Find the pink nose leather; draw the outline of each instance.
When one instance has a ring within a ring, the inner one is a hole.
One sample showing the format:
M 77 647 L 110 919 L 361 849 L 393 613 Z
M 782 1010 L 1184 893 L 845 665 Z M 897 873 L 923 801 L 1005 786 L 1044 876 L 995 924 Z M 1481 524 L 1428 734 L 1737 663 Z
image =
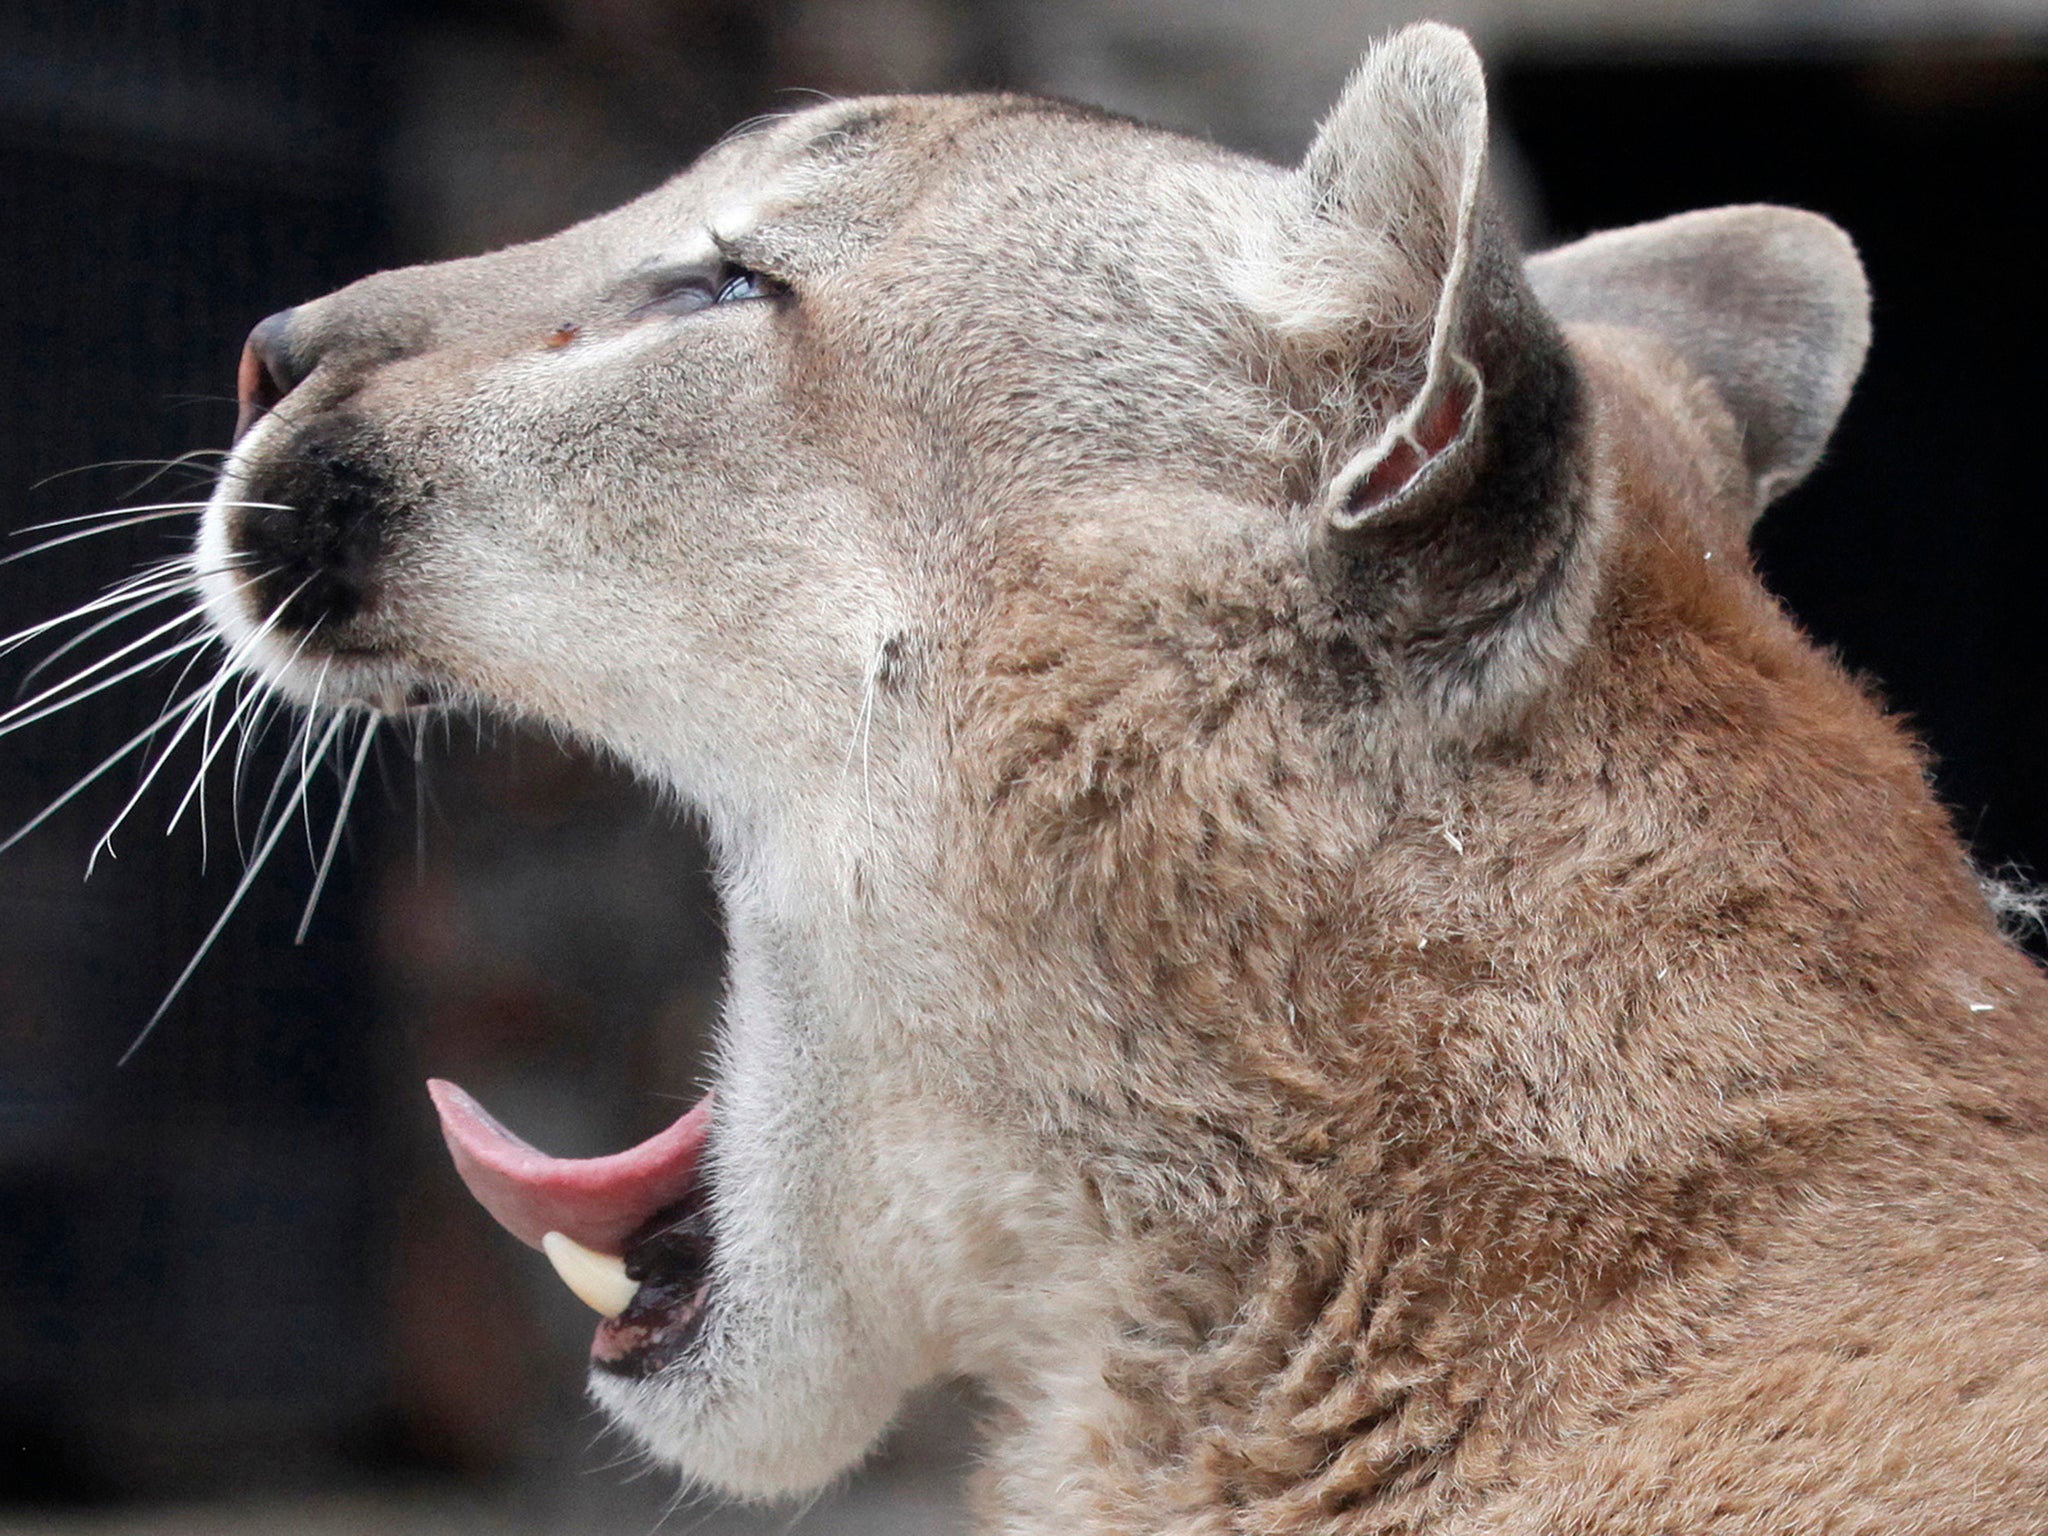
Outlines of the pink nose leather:
M 285 333 L 294 311 L 288 309 L 267 317 L 251 331 L 240 357 L 237 380 L 238 417 L 235 435 L 237 441 L 262 417 L 286 396 L 302 377 L 295 369 L 285 343 Z

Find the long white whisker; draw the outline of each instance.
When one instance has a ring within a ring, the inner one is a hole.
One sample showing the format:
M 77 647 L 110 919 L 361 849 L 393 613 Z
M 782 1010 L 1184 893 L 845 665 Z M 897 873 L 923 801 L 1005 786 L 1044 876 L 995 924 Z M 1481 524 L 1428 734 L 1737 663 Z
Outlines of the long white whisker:
M 142 493 L 145 489 L 176 469 L 195 467 L 195 461 L 210 454 L 223 462 L 231 455 L 233 449 L 198 448 L 152 466 L 150 472 L 122 493 L 125 497 Z M 219 469 L 218 465 L 200 472 L 203 480 L 217 480 Z M 144 461 L 138 461 L 132 466 L 109 466 L 114 467 L 140 467 Z
M 0 727 L 20 715 L 35 710 L 39 705 L 177 629 L 196 621 L 200 615 L 187 611 L 120 647 L 38 694 L 0 713 Z
M 254 745 L 268 728 L 272 716 L 283 704 L 282 696 L 265 687 L 256 694 L 257 706 L 246 721 L 237 751 L 231 783 L 231 804 L 237 848 L 246 861 L 248 850 L 243 840 L 241 809 L 243 802 L 243 786 Z
M 76 639 L 68 641 L 44 657 L 23 676 L 23 688 L 60 655 L 82 643 L 96 631 L 117 622 L 114 618 L 103 618 L 100 623 Z M 199 665 L 199 657 L 205 654 L 205 647 L 200 647 L 184 658 L 184 666 L 178 670 L 178 679 L 170 688 L 170 692 L 178 692 L 186 679 L 193 675 L 193 668 Z
M 187 698 L 194 701 L 186 715 L 141 778 L 131 796 L 105 830 L 88 859 L 86 874 L 89 879 L 102 852 L 111 853 L 112 838 L 134 809 L 193 726 L 204 719 L 207 728 L 200 732 L 204 743 L 217 699 L 238 671 L 241 662 L 278 618 L 276 613 L 260 628 L 229 651 L 209 682 Z M 193 650 L 172 690 L 174 694 L 183 688 L 204 649 Z M 212 755 L 206 753 L 195 776 L 195 787 Z
M 216 755 L 233 735 L 238 743 L 234 784 L 239 788 L 241 761 L 249 734 L 261 712 L 261 707 L 271 696 L 267 688 L 243 674 L 237 680 L 239 696 L 234 710 L 223 724 L 219 741 L 212 750 Z M 198 812 L 201 835 L 202 869 L 206 867 L 210 850 L 205 795 L 198 793 Z M 231 799 L 230 808 L 231 827 L 235 833 L 238 850 L 241 846 L 239 814 L 236 802 Z M 188 798 L 200 790 L 200 780 L 196 777 Z M 210 759 L 202 767 L 202 775 L 210 764 Z M 182 803 L 178 815 L 183 813 Z
M 246 722 L 237 751 L 231 785 L 231 812 L 237 847 L 246 857 L 247 851 L 242 839 L 240 812 L 244 775 L 251 749 L 268 724 L 267 714 L 282 703 L 281 695 L 267 688 L 259 692 L 260 704 Z M 285 610 L 311 580 L 310 576 L 278 603 L 264 623 L 250 639 L 251 648 L 276 626 Z M 301 636 L 285 663 L 286 669 L 295 664 L 312 636 L 310 630 Z
M 183 719 L 146 770 L 130 797 L 102 834 L 88 858 L 86 874 L 90 879 L 102 851 L 112 855 L 111 839 L 135 808 L 195 724 L 210 716 L 212 704 L 234 675 L 225 664 L 195 693 Z M 173 691 L 183 687 L 200 653 L 194 652 Z
M 172 572 L 188 568 L 192 559 L 190 551 L 182 551 L 147 562 L 107 589 L 100 600 L 151 581 Z
M 877 694 L 882 673 L 888 663 L 889 644 L 884 640 L 865 667 L 860 701 L 841 769 L 842 778 L 851 769 L 855 752 L 860 753 L 863 798 L 870 842 L 874 835 L 871 757 L 873 723 Z
M 200 787 L 219 748 L 225 741 L 247 695 L 246 687 L 240 688 L 235 707 L 217 738 L 215 730 L 216 708 L 229 683 L 240 681 L 223 662 L 219 676 L 220 686 L 209 693 L 200 730 L 200 757 L 194 771 L 191 785 L 180 800 L 166 828 L 167 837 L 174 831 L 177 821 Z M 201 794 L 198 819 L 200 846 L 200 869 L 203 876 L 208 866 L 208 827 L 203 795 Z
M 111 853 L 111 839 L 142 798 L 193 726 L 200 719 L 203 703 L 217 693 L 222 680 L 216 677 L 200 687 L 182 708 L 176 728 L 143 773 L 135 789 L 93 847 L 86 864 L 86 878 L 90 878 L 102 853 Z M 172 717 L 159 716 L 161 722 Z
M 293 944 L 303 944 L 309 929 L 319 899 L 334 861 L 347 816 L 356 792 L 382 717 L 371 713 L 348 775 L 324 852 L 319 861 L 315 878 Z
M 107 616 L 90 625 L 87 629 L 58 646 L 31 666 L 16 684 L 13 696 L 18 700 L 34 683 L 35 679 L 64 657 L 105 631 L 134 619 L 150 609 L 172 600 L 185 601 L 189 596 L 188 584 L 182 580 L 166 582 L 163 587 L 140 596 L 131 597 Z M 75 612 L 64 615 L 65 621 L 83 616 Z
M 305 742 L 317 727 L 319 718 L 317 709 L 309 709 L 299 720 L 287 745 L 277 773 L 257 818 L 255 836 L 261 846 L 274 828 L 272 817 L 282 799 L 286 805 L 286 820 L 297 798 L 285 796 L 285 787 Z M 304 783 L 303 772 L 299 782 Z
M 219 691 L 208 698 L 205 745 L 191 784 L 175 809 L 165 828 L 166 835 L 173 833 L 189 807 L 198 800 L 203 869 L 205 864 L 206 826 L 204 796 L 199 793 L 204 779 L 212 764 L 232 736 L 241 717 L 261 694 L 248 686 L 247 676 L 223 665 L 222 683 L 233 682 L 241 686 L 239 698 L 221 726 L 217 736 L 213 734 L 212 718 Z
M 205 653 L 203 648 L 190 655 L 181 669 L 176 686 L 182 688 L 191 671 Z M 216 671 L 215 682 L 224 682 L 228 662 L 234 658 L 231 651 Z
M 245 897 L 292 818 L 294 805 L 288 805 L 273 825 L 222 911 L 195 952 L 135 1039 L 116 1064 L 124 1067 L 148 1039 L 211 949 Z M 323 753 L 345 721 L 345 714 L 338 711 L 320 748 Z M 293 795 L 296 802 L 307 794 L 308 784 L 302 777 Z
M 1 655 L 58 627 L 114 606 L 128 604 L 128 612 L 137 612 L 168 596 L 184 594 L 189 588 L 189 577 L 182 573 L 174 575 L 145 571 L 99 596 L 52 618 L 35 623 L 0 640 Z
M 316 857 L 310 797 L 302 794 L 300 800 L 309 860 Z M 301 736 L 300 744 L 300 771 L 302 780 L 311 778 L 319 761 L 318 757 L 309 761 L 306 750 L 309 742 L 309 734 Z M 312 693 L 317 702 L 324 693 L 325 683 L 331 664 L 330 660 L 323 660 Z
M 213 635 L 208 631 L 170 644 L 115 674 L 27 715 L 8 714 L 0 717 L 0 736 L 11 734 L 50 715 L 69 708 L 139 673 L 163 664 L 189 650 L 211 643 Z M 177 623 L 199 622 L 203 616 L 196 614 L 186 614 Z M 68 686 L 86 673 L 82 672 L 61 687 Z M 96 671 L 101 663 L 85 670 Z
M 178 710 L 198 699 L 204 693 L 202 689 L 164 712 L 39 812 L 0 843 L 0 854 L 12 848 L 106 773 L 161 731 L 176 715 Z
M 51 473 L 34 482 L 30 489 L 38 490 L 59 480 L 107 469 L 133 468 L 151 466 L 158 475 L 209 455 L 225 459 L 232 450 L 212 447 L 194 448 L 169 460 L 134 458 L 101 461 Z
M 113 520 L 137 513 L 172 515 L 180 511 L 202 511 L 212 503 L 210 497 L 189 500 L 128 505 L 27 525 L 13 531 L 12 536 L 24 536 L 53 529 L 69 527 L 88 522 Z M 282 504 L 224 499 L 220 504 L 225 507 L 276 510 L 294 510 Z
M 126 528 L 178 516 L 188 516 L 203 507 L 205 503 L 186 503 L 123 517 L 53 537 L 0 557 L 0 565 L 6 565 L 52 549 Z

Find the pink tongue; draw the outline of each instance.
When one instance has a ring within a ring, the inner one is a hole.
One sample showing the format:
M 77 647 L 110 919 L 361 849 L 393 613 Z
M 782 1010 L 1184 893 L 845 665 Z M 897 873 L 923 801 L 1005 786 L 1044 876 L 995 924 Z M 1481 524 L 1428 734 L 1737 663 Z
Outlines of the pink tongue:
M 560 1159 L 547 1156 L 506 1130 L 461 1088 L 443 1080 L 431 1080 L 426 1084 L 440 1116 L 443 1133 L 458 1172 L 476 1199 L 512 1234 L 537 1249 L 545 1232 L 558 1231 L 600 1254 L 622 1255 L 627 1239 L 658 1211 L 688 1194 L 711 1123 L 712 1099 L 708 1094 L 669 1128 L 623 1153 L 588 1159 Z

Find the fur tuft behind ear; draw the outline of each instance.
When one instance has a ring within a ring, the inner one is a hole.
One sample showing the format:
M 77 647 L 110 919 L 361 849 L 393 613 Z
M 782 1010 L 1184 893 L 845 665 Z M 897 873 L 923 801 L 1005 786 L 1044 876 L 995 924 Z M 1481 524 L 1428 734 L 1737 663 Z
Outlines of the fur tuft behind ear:
M 1818 460 L 1845 406 L 1869 344 L 1869 291 L 1860 261 L 1847 235 L 1824 217 L 1788 208 L 1757 205 L 1706 210 L 1598 234 L 1531 259 L 1526 266 L 1534 289 L 1558 319 L 1637 327 L 1662 339 L 1719 392 L 1739 431 L 1758 510 L 1804 478 Z
M 1581 386 L 1556 325 L 1530 292 L 1519 254 L 1484 193 L 1488 109 L 1481 65 L 1464 34 L 1429 23 L 1401 30 L 1369 53 L 1297 171 L 1292 221 L 1282 227 L 1261 311 L 1325 401 L 1313 566 L 1352 645 L 1375 664 L 1387 686 L 1478 720 L 1537 685 L 1583 624 Z
M 1323 124 L 1296 175 L 1297 198 L 1280 259 L 1264 270 L 1254 305 L 1272 327 L 1288 340 L 1317 349 L 1367 350 L 1389 360 L 1420 361 L 1459 239 L 1459 215 L 1475 201 L 1484 161 L 1486 126 L 1485 85 L 1477 58 L 1462 32 L 1427 22 L 1400 31 L 1370 50 Z

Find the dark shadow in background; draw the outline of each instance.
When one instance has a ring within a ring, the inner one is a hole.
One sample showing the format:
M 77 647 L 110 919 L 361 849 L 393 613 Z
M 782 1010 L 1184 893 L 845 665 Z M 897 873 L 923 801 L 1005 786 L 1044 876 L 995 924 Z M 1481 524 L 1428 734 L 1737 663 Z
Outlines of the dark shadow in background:
M 212 857 L 202 875 L 197 837 L 161 838 L 171 799 L 148 803 L 82 886 L 81 858 L 137 781 L 125 770 L 0 861 L 0 1489 L 15 1497 L 225 1483 L 323 1458 L 371 1419 L 379 1391 L 373 1185 L 390 1117 L 375 1093 L 380 1045 L 363 978 L 356 882 L 345 863 L 307 947 L 293 951 L 290 881 L 265 881 L 132 1068 L 112 1067 L 233 890 L 240 863 L 213 804 Z M 132 502 L 190 496 L 205 477 L 172 472 L 137 494 L 144 470 L 91 470 L 39 485 L 43 477 L 114 459 L 159 460 L 227 440 L 233 360 L 251 319 L 375 267 L 387 249 L 375 137 L 384 12 L 376 3 L 52 4 L 0 11 L 0 520 L 10 529 Z M 0 744 L 0 815 L 10 831 L 151 718 L 170 676 L 115 690 Z M 190 522 L 169 521 L 82 542 L 0 570 L 0 622 L 9 631 L 83 599 L 109 580 L 178 548 Z M 26 665 L 0 661 L 0 697 L 12 698 Z M 266 787 L 281 760 L 274 749 L 250 770 Z
M 76 880 L 83 854 L 135 779 L 120 775 L 0 863 L 0 1492 L 15 1499 L 244 1485 L 417 1458 L 393 1407 L 386 1276 L 394 1147 L 417 1133 L 418 1104 L 399 1093 L 368 973 L 369 883 L 342 867 L 306 948 L 287 946 L 305 884 L 302 864 L 264 882 L 134 1068 L 111 1067 L 231 891 L 239 861 L 216 855 L 202 876 L 194 837 L 160 841 L 161 805 L 127 831 L 89 886 Z M 1879 294 L 1873 363 L 1827 465 L 1764 524 L 1764 565 L 1798 614 L 1916 718 L 1938 754 L 1940 786 L 1988 862 L 2048 870 L 2040 603 L 2038 252 L 2018 233 L 2039 196 L 2046 88 L 2038 67 L 1923 56 L 1882 62 L 1494 61 L 1500 98 L 1559 236 L 1715 202 L 1779 200 L 1824 210 L 1857 234 Z M 109 459 L 165 457 L 225 440 L 233 412 L 221 401 L 243 333 L 256 318 L 380 266 L 391 252 L 381 152 L 395 18 L 363 0 L 218 1 L 179 7 L 49 5 L 0 15 L 0 518 L 11 527 L 98 510 L 123 496 L 123 476 L 99 471 L 32 488 L 40 477 Z M 147 720 L 162 685 L 125 689 L 0 744 L 0 811 L 11 828 Z M 55 612 L 172 544 L 144 528 L 0 570 L 0 610 L 9 628 Z M 24 668 L 0 661 L 9 692 Z
M 2048 610 L 2042 603 L 2048 500 L 2043 494 L 2044 296 L 2039 238 L 2026 235 L 2048 189 L 2048 72 L 2039 61 L 1921 52 L 1844 62 L 1521 62 L 1496 71 L 1497 104 L 1524 151 L 1558 239 L 1692 208 L 1732 202 L 1778 201 L 1827 213 L 1857 239 L 1875 292 L 1874 339 L 1868 367 L 1822 468 L 1762 521 L 1757 542 L 1766 578 L 1813 634 L 1870 677 L 1934 748 L 1937 785 L 1987 868 L 2048 872 Z

